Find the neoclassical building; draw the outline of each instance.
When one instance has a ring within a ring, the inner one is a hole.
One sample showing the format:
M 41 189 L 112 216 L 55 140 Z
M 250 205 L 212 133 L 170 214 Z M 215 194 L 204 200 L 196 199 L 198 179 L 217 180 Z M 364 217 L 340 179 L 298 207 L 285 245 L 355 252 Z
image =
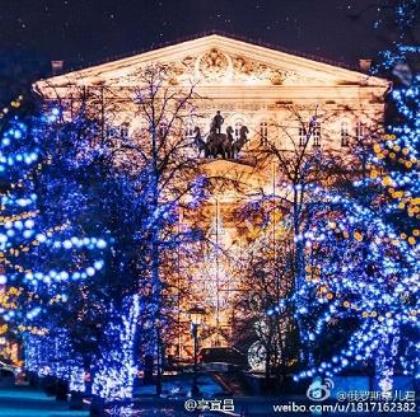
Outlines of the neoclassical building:
M 194 137 L 195 128 L 199 127 L 205 141 L 212 120 L 218 109 L 223 118 L 222 133 L 230 127 L 233 142 L 239 141 L 242 125 L 247 127 L 247 141 L 236 158 L 204 160 L 203 170 L 211 175 L 238 177 L 251 189 L 271 189 L 276 192 L 276 173 L 270 165 L 254 166 L 252 153 L 270 143 L 285 152 L 291 152 L 309 140 L 306 145 L 313 149 L 327 149 L 333 152 L 348 154 L 351 142 L 380 131 L 384 113 L 384 95 L 390 84 L 385 80 L 339 66 L 219 35 L 208 35 L 114 61 L 67 73 L 37 82 L 33 88 L 47 100 L 59 100 L 65 107 L 69 118 L 84 99 L 102 115 L 105 132 L 109 125 L 118 126 L 129 134 L 137 122 L 132 109 L 133 93 L 139 83 L 138 75 L 144 67 L 158 63 L 167 67 L 169 84 L 189 88 L 194 85 L 199 116 L 185 123 L 185 134 Z M 220 261 L 216 252 L 202 257 L 202 264 L 196 267 L 198 301 L 208 312 L 205 323 L 211 328 L 202 344 L 209 346 L 230 344 L 229 327 L 234 310 L 230 302 L 241 281 L 241 272 L 226 260 Z M 247 243 L 240 239 L 241 222 L 234 215 L 234 209 L 244 197 L 234 190 L 215 191 L 212 203 L 207 206 L 208 233 L 219 245 L 233 254 L 246 250 Z M 188 345 L 185 352 L 177 352 L 182 355 L 190 353 Z M 307 137 L 308 127 L 312 126 L 312 134 Z M 184 304 L 182 315 L 190 307 Z M 190 300 L 190 306 L 196 303 Z

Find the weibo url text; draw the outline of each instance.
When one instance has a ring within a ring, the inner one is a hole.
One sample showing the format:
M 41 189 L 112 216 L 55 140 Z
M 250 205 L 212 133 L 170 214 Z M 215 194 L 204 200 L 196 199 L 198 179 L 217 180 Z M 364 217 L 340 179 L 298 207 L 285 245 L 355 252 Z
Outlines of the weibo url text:
M 318 413 L 325 413 L 323 412 L 332 413 L 370 413 L 374 412 L 379 413 L 387 413 L 392 412 L 396 413 L 400 412 L 411 413 L 416 413 L 416 402 L 410 402 L 350 402 L 346 404 L 341 403 L 327 404 L 300 404 L 293 401 L 286 404 L 279 404 L 273 405 L 273 411 L 276 413 L 289 412 L 305 413 L 309 412 Z

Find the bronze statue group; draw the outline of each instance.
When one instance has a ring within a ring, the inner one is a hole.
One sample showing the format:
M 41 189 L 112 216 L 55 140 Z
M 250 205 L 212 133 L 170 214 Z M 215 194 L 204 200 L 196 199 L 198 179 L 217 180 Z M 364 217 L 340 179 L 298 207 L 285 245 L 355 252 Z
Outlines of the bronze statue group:
M 215 158 L 220 157 L 224 159 L 236 159 L 240 151 L 247 141 L 248 140 L 247 135 L 249 132 L 248 128 L 244 125 L 239 128 L 239 136 L 236 140 L 234 137 L 234 130 L 231 126 L 227 126 L 225 133 L 222 133 L 222 126 L 224 122 L 224 119 L 219 110 L 211 121 L 210 131 L 205 141 L 201 135 L 200 127 L 194 127 L 194 142 L 198 150 L 199 156 L 203 153 L 206 158 Z

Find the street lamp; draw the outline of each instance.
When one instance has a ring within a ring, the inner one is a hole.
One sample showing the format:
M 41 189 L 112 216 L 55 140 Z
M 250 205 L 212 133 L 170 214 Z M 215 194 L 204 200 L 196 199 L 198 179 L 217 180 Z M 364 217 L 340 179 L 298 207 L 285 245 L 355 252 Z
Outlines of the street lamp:
M 189 315 L 191 322 L 191 329 L 194 342 L 194 370 L 192 387 L 191 392 L 192 397 L 200 395 L 199 389 L 197 383 L 197 373 L 198 351 L 198 328 L 201 323 L 202 317 L 205 313 L 204 309 L 198 306 L 195 306 L 189 310 Z

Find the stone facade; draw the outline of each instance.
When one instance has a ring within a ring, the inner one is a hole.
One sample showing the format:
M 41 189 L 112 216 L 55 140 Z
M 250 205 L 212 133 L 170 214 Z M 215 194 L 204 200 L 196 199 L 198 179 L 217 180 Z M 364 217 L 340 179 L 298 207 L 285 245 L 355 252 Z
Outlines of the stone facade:
M 322 144 L 340 150 L 342 128 L 355 135 L 359 125 L 374 131 L 382 121 L 384 108 L 383 97 L 388 85 L 387 81 L 357 72 L 216 35 L 211 35 L 124 59 L 77 71 L 40 81 L 35 84 L 35 89 L 48 99 L 60 98 L 62 102 L 76 106 L 81 97 L 87 97 L 98 107 L 103 106 L 105 115 L 118 108 L 118 115 L 112 122 L 133 122 L 130 107 L 135 89 L 139 82 L 139 75 L 145 66 L 155 63 L 164 64 L 168 69 L 168 80 L 170 84 L 188 87 L 193 84 L 200 99 L 201 127 L 205 131 L 216 109 L 221 110 L 225 118 L 225 127 L 245 124 L 250 128 L 251 137 L 266 136 L 279 137 L 278 126 L 286 125 L 292 136 L 298 134 L 299 124 L 291 113 L 291 109 L 307 119 L 317 110 L 322 130 Z

